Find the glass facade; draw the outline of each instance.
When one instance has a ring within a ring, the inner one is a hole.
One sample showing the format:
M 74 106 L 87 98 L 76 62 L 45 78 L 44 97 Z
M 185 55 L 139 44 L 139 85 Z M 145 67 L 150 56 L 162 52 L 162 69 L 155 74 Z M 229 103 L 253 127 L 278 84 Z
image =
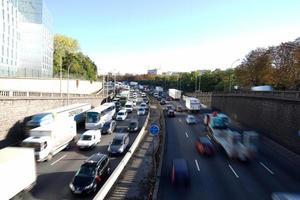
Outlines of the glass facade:
M 53 44 L 52 21 L 51 16 L 43 0 L 0 0 L 1 4 L 0 11 L 1 17 L 0 24 L 4 27 L 0 29 L 0 34 L 2 35 L 0 45 L 0 76 L 36 77 L 52 77 L 53 73 Z M 4 55 L 2 60 L 2 52 Z M 2 51 L 3 48 L 4 53 Z

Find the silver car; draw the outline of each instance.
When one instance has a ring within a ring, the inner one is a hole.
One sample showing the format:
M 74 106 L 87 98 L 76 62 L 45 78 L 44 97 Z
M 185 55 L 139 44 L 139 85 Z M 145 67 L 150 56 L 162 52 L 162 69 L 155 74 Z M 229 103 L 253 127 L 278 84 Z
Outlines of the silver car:
M 118 133 L 118 135 L 117 133 L 110 144 L 109 143 L 108 151 L 110 155 L 114 155 L 123 154 L 128 147 L 129 143 L 129 137 L 127 133 Z
M 186 123 L 189 124 L 196 124 L 196 118 L 192 115 L 188 115 L 186 118 Z

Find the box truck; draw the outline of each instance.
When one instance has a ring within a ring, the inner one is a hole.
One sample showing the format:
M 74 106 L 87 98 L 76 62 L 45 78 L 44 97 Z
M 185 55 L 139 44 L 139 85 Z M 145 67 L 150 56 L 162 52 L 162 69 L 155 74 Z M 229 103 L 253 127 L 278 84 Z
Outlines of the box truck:
M 22 141 L 21 145 L 24 147 L 30 147 L 35 149 L 35 157 L 37 161 L 51 160 L 53 156 L 62 150 L 66 148 L 76 135 L 76 122 L 73 120 L 66 120 L 64 121 L 57 121 L 51 124 L 39 127 L 32 129 L 29 133 L 30 137 Z
M 200 100 L 196 98 L 192 97 L 189 97 L 185 98 L 185 105 L 189 112 L 190 110 L 190 112 L 199 111 L 201 107 L 201 105 Z
M 172 99 L 176 100 L 179 100 L 181 97 L 181 91 L 176 89 L 170 89 L 168 90 L 168 94 Z
M 0 199 L 7 199 L 18 198 L 22 199 L 22 194 L 28 190 L 29 190 L 35 185 L 37 176 L 36 173 L 36 163 L 34 157 L 34 149 L 30 148 L 8 147 L 0 150 L 0 186 L 1 190 L 0 195 Z

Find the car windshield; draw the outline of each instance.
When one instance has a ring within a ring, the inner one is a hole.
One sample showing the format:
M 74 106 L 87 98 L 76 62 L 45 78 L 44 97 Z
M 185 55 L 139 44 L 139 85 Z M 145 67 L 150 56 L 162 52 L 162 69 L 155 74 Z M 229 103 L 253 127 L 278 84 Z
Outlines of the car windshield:
M 105 124 L 104 122 L 103 128 L 109 128 L 110 126 L 110 122 L 106 122 Z
M 119 112 L 118 115 L 121 116 L 125 114 L 124 112 Z
M 81 140 L 88 141 L 92 139 L 92 136 L 90 135 L 83 135 L 81 138 Z
M 99 113 L 95 112 L 88 112 L 86 118 L 86 122 L 89 123 L 96 123 L 100 120 L 100 116 Z
M 144 111 L 144 109 L 143 108 L 139 108 L 138 111 Z
M 131 122 L 129 126 L 132 127 L 136 127 L 137 126 L 137 122 Z
M 91 177 L 95 175 L 95 168 L 92 166 L 82 165 L 84 166 L 80 166 L 82 167 L 77 171 L 76 176 L 82 176 Z
M 33 116 L 31 120 L 34 122 L 38 122 L 44 117 L 50 114 L 51 113 L 41 113 L 43 114 L 38 114 L 34 116 Z
M 126 108 L 131 108 L 133 106 L 126 104 L 128 105 L 125 105 Z
M 112 141 L 112 145 L 122 145 L 122 139 L 115 139 Z

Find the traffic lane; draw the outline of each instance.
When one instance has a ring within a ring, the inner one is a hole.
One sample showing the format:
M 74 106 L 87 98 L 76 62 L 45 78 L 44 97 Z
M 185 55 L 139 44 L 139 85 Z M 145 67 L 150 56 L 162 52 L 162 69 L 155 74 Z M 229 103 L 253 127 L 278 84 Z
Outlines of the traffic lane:
M 32 189 L 29 196 L 28 194 L 26 199 L 72 199 L 77 197 L 73 196 L 69 190 L 68 186 L 74 175 L 84 161 L 90 156 L 95 153 L 101 152 L 106 154 L 108 146 L 110 142 L 113 138 L 116 133 L 109 135 L 102 135 L 100 143 L 94 148 L 87 150 L 79 150 L 74 142 L 71 144 L 70 149 L 59 152 L 50 162 L 44 162 L 37 165 L 38 178 L 36 186 Z M 122 155 L 118 157 L 110 157 L 110 159 L 112 170 L 114 170 L 123 157 Z M 140 126 L 144 126 L 143 125 L 147 116 L 138 117 L 140 122 Z M 128 120 L 121 122 L 117 122 L 117 126 L 128 126 Z M 133 142 L 137 134 L 129 134 L 131 143 Z M 77 139 L 85 131 L 80 129 L 78 132 Z M 125 133 L 127 132 L 127 128 L 125 129 L 119 130 L 119 132 Z M 82 199 L 91 199 L 91 195 L 86 197 L 79 197 Z M 137 117 L 134 112 L 128 116 Z
M 162 178 L 162 182 L 160 190 L 160 199 L 197 199 L 201 198 L 208 199 L 243 199 L 244 195 L 241 191 L 232 188 L 232 186 L 238 187 L 238 183 L 234 183 L 235 179 L 227 168 L 221 167 L 223 163 L 212 164 L 207 162 L 208 158 L 206 157 L 200 157 L 196 151 L 194 145 L 195 139 L 199 136 L 193 133 L 203 134 L 201 127 L 193 125 L 187 125 L 185 121 L 185 113 L 177 113 L 176 118 L 167 118 L 166 122 L 167 130 L 167 153 L 165 154 Z M 174 188 L 170 183 L 170 172 L 172 159 L 180 157 L 187 159 L 191 176 L 191 184 L 189 188 Z M 219 178 L 220 176 L 224 176 L 226 174 L 225 178 Z M 225 188 L 229 185 L 229 188 Z

